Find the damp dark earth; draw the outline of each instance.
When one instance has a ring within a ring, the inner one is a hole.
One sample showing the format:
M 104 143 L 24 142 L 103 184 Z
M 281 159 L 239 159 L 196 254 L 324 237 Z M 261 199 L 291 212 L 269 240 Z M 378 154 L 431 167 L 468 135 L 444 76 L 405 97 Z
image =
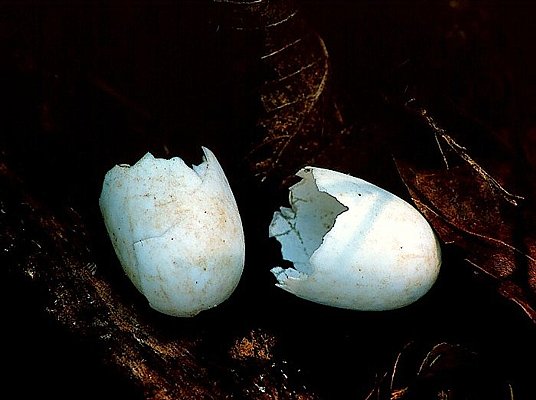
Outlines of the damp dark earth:
M 3 2 L 0 6 L 0 252 L 3 310 L 3 395 L 10 398 L 105 399 L 483 399 L 514 400 L 535 398 L 536 348 L 536 42 L 533 3 L 517 1 L 301 1 L 271 0 L 129 1 Z M 426 218 L 440 241 L 443 261 L 435 286 L 416 302 L 394 311 L 372 312 L 341 309 L 308 302 L 278 288 L 270 268 L 292 266 L 281 259 L 280 244 L 267 233 L 275 210 L 288 204 L 288 188 L 297 181 L 295 172 L 308 165 L 340 171 L 366 180 L 409 202 Z M 155 312 L 127 278 L 114 252 L 97 203 L 105 174 L 116 164 L 133 164 L 149 151 L 158 158 L 181 157 L 189 165 L 202 162 L 202 145 L 214 151 L 226 174 L 240 210 L 247 245 L 244 272 L 236 290 L 227 301 L 192 318 L 175 318 Z

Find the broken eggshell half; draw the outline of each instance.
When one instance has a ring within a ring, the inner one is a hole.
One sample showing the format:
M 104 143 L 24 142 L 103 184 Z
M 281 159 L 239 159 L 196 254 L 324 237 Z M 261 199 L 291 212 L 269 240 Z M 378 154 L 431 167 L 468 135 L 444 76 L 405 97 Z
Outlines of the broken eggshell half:
M 395 195 L 361 179 L 328 169 L 305 167 L 296 174 L 302 180 L 290 188 L 289 199 L 291 208 L 281 207 L 280 211 L 275 212 L 269 228 L 269 235 L 280 241 L 283 258 L 293 263 L 293 267 L 285 269 L 277 266 L 271 270 L 277 279 L 277 286 L 301 298 L 325 305 L 349 309 L 375 311 L 395 309 L 411 304 L 428 292 L 436 280 L 441 265 L 441 250 L 435 234 L 426 220 L 414 207 Z
M 148 153 L 134 165 L 116 165 L 106 174 L 99 202 L 104 221 L 115 251 L 124 270 L 135 286 L 148 300 L 152 308 L 165 314 L 184 317 L 193 316 L 204 310 L 217 306 L 228 298 L 238 285 L 244 267 L 245 247 L 243 229 L 236 202 L 226 177 L 217 159 L 209 149 L 203 147 L 204 159 L 200 165 L 188 167 L 181 158 L 159 159 Z

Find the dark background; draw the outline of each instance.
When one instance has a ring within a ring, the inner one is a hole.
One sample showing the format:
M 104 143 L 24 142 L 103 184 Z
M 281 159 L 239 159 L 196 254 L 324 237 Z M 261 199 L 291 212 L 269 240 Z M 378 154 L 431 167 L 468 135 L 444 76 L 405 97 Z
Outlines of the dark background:
M 238 74 L 220 36 L 218 10 L 209 1 L 179 1 L 25 2 L 0 2 L 0 130 L 2 155 L 46 209 L 61 216 L 70 208 L 80 215 L 89 232 L 88 246 L 98 261 L 116 267 L 100 221 L 97 202 L 104 174 L 114 163 L 133 163 L 148 150 L 159 156 L 177 155 L 197 164 L 201 145 L 211 148 L 229 173 L 245 223 L 249 249 L 245 275 L 229 306 L 196 322 L 177 323 L 177 330 L 209 332 L 204 340 L 210 366 L 235 333 L 259 327 L 275 334 L 283 359 L 298 371 L 296 379 L 326 398 L 363 398 L 374 382 L 374 376 L 392 365 L 396 353 L 411 340 L 421 352 L 442 340 L 463 345 L 479 356 L 461 380 L 472 398 L 507 398 L 508 383 L 512 383 L 516 400 L 532 398 L 534 392 L 534 327 L 521 311 L 498 296 L 491 287 L 476 284 L 471 270 L 447 250 L 439 282 L 423 301 L 399 311 L 377 314 L 330 310 L 304 303 L 277 290 L 268 271 L 276 245 L 261 239 L 272 210 L 286 195 L 272 192 L 273 199 L 256 200 L 255 196 L 265 196 L 262 187 L 249 190 L 242 186 L 251 181 L 236 149 L 254 132 L 256 105 L 243 104 L 255 89 L 248 86 L 247 75 Z M 533 1 L 304 1 L 299 3 L 308 22 L 323 38 L 330 53 L 335 88 L 346 115 L 360 125 L 365 104 L 377 101 L 375 95 L 401 76 L 417 86 L 439 110 L 454 108 L 493 131 L 494 139 L 508 144 L 513 134 L 521 144 L 516 156 L 534 161 L 536 122 L 536 37 Z M 72 398 L 142 398 L 131 383 L 104 363 L 99 349 L 89 340 L 75 336 L 50 318 L 46 310 L 47 292 L 15 274 L 4 272 L 3 308 L 4 356 L 3 390 L 23 398 L 39 397 Z M 373 176 L 384 171 L 384 166 L 362 168 Z M 123 281 L 120 272 L 110 272 L 111 280 Z M 117 287 L 130 293 L 124 281 Z

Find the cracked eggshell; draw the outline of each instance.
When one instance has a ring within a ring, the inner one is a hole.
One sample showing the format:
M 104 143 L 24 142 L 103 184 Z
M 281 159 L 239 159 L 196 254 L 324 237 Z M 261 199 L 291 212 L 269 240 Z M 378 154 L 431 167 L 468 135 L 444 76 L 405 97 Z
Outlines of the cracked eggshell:
M 275 212 L 269 228 L 269 235 L 276 238 L 281 244 L 283 259 L 293 262 L 293 268 L 273 267 L 272 272 L 278 280 L 277 286 L 299 297 L 322 304 L 349 309 L 374 311 L 395 309 L 411 304 L 424 295 L 433 285 L 439 272 L 441 261 L 441 251 L 436 236 L 425 218 L 411 205 L 389 192 L 361 179 L 328 169 L 305 167 L 296 174 L 303 179 L 290 188 L 289 200 L 291 208 L 282 207 L 279 212 Z
M 152 308 L 165 314 L 182 317 L 195 315 L 204 310 L 217 306 L 230 296 L 238 284 L 243 270 L 245 251 L 243 228 L 235 199 L 220 164 L 210 150 L 203 148 L 204 158 L 202 164 L 189 168 L 181 158 L 159 159 L 148 153 L 134 165 L 117 165 L 106 174 L 99 202 L 104 221 L 115 251 L 124 270 L 136 287 L 148 300 Z

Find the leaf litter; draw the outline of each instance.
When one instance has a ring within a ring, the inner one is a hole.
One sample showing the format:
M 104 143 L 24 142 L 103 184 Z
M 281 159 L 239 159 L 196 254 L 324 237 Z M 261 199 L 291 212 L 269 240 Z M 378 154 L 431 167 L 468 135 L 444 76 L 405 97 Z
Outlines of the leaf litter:
M 519 225 L 532 218 L 524 218 L 523 213 L 532 211 L 524 197 L 509 192 L 468 153 L 467 149 L 456 142 L 427 110 L 421 106 L 407 105 L 424 123 L 427 128 L 434 134 L 444 162 L 444 167 L 435 169 L 424 169 L 402 157 L 394 158 L 401 177 L 416 205 L 429 221 L 444 242 L 464 251 L 464 258 L 476 271 L 490 277 L 496 284 L 499 293 L 519 306 L 532 321 L 536 323 L 536 310 L 534 301 L 536 269 L 535 239 L 528 231 L 526 237 L 520 238 L 518 232 L 525 229 Z M 447 155 L 458 158 L 456 165 L 450 166 Z

